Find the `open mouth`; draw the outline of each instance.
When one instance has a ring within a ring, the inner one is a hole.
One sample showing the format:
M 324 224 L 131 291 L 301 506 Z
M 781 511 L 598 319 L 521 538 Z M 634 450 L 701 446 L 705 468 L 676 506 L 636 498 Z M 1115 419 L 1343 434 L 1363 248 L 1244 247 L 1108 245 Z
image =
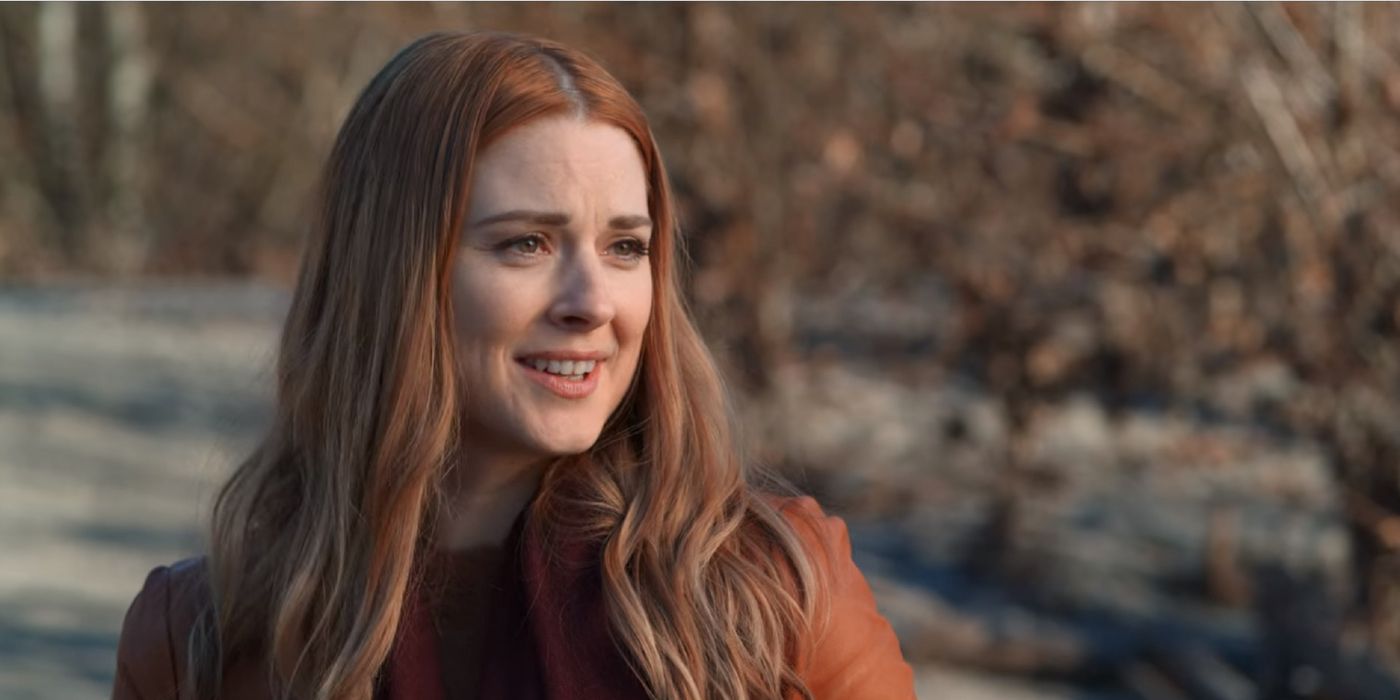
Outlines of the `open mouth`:
M 578 382 L 586 381 L 595 372 L 601 361 L 558 361 L 538 359 L 516 358 L 518 363 L 530 370 L 564 380 Z
M 527 377 L 544 389 L 564 399 L 583 399 L 591 395 L 596 389 L 599 383 L 598 376 L 602 361 L 563 361 L 517 358 L 517 362 L 522 368 Z

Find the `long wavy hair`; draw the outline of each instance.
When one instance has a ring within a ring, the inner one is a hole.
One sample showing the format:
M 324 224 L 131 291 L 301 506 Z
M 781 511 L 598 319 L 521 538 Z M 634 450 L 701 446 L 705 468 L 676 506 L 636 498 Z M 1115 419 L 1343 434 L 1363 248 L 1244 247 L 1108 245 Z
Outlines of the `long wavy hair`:
M 613 636 L 642 685 L 656 698 L 810 698 L 794 663 L 817 622 L 820 573 L 772 494 L 792 493 L 782 481 L 742 460 L 725 386 L 686 306 L 675 271 L 684 254 L 661 157 L 641 108 L 612 76 L 585 54 L 550 41 L 506 32 L 432 33 L 405 47 L 373 78 L 350 110 L 324 168 L 313 225 L 279 347 L 276 404 L 272 427 L 217 495 L 210 523 L 209 580 L 213 604 L 190 638 L 191 685 L 197 697 L 217 697 L 225 668 L 249 653 L 267 659 L 275 689 L 292 697 L 369 699 L 419 577 L 443 500 L 442 478 L 466 446 L 459 443 L 461 379 L 455 375 L 450 278 L 476 155 L 506 132 L 541 116 L 568 114 L 621 127 L 634 138 L 646 171 L 650 217 L 657 223 L 652 248 L 653 306 L 633 387 L 587 453 L 556 459 L 530 503 L 529 522 L 546 522 L 564 512 L 582 516 L 570 529 L 599 539 L 601 576 Z

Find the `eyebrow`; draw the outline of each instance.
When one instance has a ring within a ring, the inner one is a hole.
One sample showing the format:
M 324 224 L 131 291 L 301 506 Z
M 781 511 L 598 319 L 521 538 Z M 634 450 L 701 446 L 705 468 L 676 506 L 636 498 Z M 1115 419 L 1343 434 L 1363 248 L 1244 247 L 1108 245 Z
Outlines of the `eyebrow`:
M 528 210 L 512 210 L 482 218 L 469 225 L 473 228 L 501 222 L 518 220 L 539 225 L 554 226 L 568 225 L 570 218 L 566 213 Z M 642 215 L 618 215 L 609 220 L 609 228 L 616 230 L 628 230 L 653 226 L 650 217 Z

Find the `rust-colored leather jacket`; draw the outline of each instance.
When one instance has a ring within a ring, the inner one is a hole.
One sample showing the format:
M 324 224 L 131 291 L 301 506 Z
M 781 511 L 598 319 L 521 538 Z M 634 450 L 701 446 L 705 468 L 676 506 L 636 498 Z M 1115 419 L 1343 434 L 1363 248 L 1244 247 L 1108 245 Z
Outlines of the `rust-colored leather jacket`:
M 846 525 L 839 517 L 826 516 L 812 497 L 787 500 L 783 509 L 813 552 L 830 551 L 835 557 L 813 556 L 818 565 L 831 567 L 830 624 L 797 661 L 799 673 L 817 698 L 847 700 L 902 700 L 914 698 L 912 669 L 903 658 L 891 626 L 877 610 L 871 590 L 853 562 Z M 584 579 L 563 579 L 553 574 L 532 575 L 527 559 L 521 589 L 533 587 L 529 614 L 533 632 L 522 676 L 504 676 L 496 669 L 498 693 L 482 690 L 482 697 L 595 698 L 643 697 L 632 678 L 621 678 L 626 667 L 605 656 L 612 647 L 601 625 L 601 597 L 590 596 Z M 208 603 L 203 557 L 153 569 L 128 611 L 119 645 L 113 700 L 160 700 L 189 697 L 181 686 L 186 677 L 185 644 L 198 612 Z M 440 674 L 455 672 L 439 665 L 433 633 L 415 628 L 410 618 L 398 637 L 376 698 L 396 700 L 444 700 Z M 266 665 L 259 659 L 244 659 L 224 671 L 222 697 L 230 700 L 271 698 Z M 549 606 L 563 600 L 576 607 L 579 600 L 591 601 L 581 613 Z M 804 511 L 810 518 L 793 518 Z M 521 693 L 521 683 L 531 688 Z

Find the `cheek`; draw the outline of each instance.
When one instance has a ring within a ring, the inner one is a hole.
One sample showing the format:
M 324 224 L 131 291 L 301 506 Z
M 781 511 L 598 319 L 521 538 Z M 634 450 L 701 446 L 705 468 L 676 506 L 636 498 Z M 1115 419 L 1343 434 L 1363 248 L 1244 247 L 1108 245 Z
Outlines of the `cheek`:
M 628 300 L 624 303 L 619 305 L 618 313 L 626 319 L 627 331 L 634 341 L 639 342 L 650 319 L 652 308 L 652 284 L 649 276 L 637 282 L 622 298 Z
M 628 301 L 619 305 L 617 311 L 619 341 L 628 358 L 626 369 L 618 379 L 624 385 L 629 384 L 634 380 L 633 374 L 639 370 L 646 330 L 649 324 L 652 310 L 651 283 L 647 281 L 633 286 L 623 298 Z
M 528 296 L 518 284 L 513 289 L 488 272 L 475 273 L 467 269 L 460 275 L 454 290 L 454 314 L 458 345 L 469 370 L 489 361 L 489 356 L 504 351 L 527 326 L 530 313 Z

